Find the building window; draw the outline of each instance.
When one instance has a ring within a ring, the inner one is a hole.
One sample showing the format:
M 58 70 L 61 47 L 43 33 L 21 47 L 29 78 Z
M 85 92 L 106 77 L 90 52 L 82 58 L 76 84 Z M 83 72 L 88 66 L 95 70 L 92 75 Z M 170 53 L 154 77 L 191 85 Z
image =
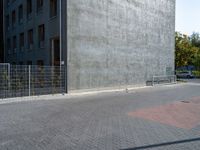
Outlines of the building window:
M 33 49 L 33 29 L 32 29 L 28 31 L 28 49 Z
M 30 19 L 32 12 L 32 0 L 27 0 L 27 18 Z
M 41 11 L 43 7 L 43 0 L 37 0 L 37 12 Z
M 8 55 L 11 54 L 11 42 L 10 38 L 8 39 L 7 40 L 7 49 Z
M 7 3 L 6 3 L 8 7 L 10 4 L 10 0 L 7 0 Z
M 16 11 L 14 11 L 16 10 L 12 11 L 12 27 L 15 27 L 16 23 Z
M 6 17 L 6 26 L 7 32 L 10 28 L 10 18 L 8 14 Z
M 32 65 L 32 61 L 27 61 L 27 65 Z
M 20 45 L 20 51 L 24 51 L 24 33 L 22 33 L 21 32 L 19 41 Z
M 19 9 L 18 13 L 20 14 L 18 14 L 19 18 L 19 23 L 22 23 L 23 21 L 23 5 L 21 5 L 20 4 Z
M 56 38 L 53 38 L 50 40 L 52 44 L 51 47 L 51 64 L 55 66 L 59 66 L 60 64 L 60 41 L 59 37 L 54 37 Z
M 50 0 L 50 16 L 51 18 L 57 16 L 57 0 Z
M 16 36 L 13 36 L 13 52 L 16 53 L 17 49 L 17 40 Z
M 16 63 L 17 62 L 12 62 L 12 66 L 13 64 L 15 67 Z
M 45 28 L 44 23 L 42 26 L 41 24 L 38 28 L 38 34 L 39 44 L 39 48 L 44 48 L 45 34 Z
M 38 60 L 37 63 L 38 66 L 44 66 L 44 61 L 42 60 Z
M 19 64 L 20 65 L 22 66 L 23 65 L 23 61 L 20 61 Z

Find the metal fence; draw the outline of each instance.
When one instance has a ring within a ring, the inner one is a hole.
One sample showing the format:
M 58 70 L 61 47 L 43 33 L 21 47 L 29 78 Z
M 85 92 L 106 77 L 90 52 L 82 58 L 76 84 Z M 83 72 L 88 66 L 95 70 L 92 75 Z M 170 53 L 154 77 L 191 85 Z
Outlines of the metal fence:
M 153 76 L 152 85 L 153 86 L 163 84 L 176 84 L 177 83 L 177 79 L 176 75 L 169 75 L 171 76 L 167 75 L 165 76 Z
M 0 99 L 16 97 L 33 96 L 52 94 L 66 93 L 65 77 L 66 79 L 65 69 L 62 65 L 62 67 L 58 66 L 38 66 L 16 65 L 4 64 L 0 64 Z

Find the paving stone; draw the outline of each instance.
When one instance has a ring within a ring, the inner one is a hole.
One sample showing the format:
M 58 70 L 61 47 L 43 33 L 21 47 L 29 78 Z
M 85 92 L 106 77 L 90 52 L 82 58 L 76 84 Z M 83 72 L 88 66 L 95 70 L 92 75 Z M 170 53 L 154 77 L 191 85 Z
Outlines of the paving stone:
M 192 100 L 196 103 L 200 100 L 200 92 L 200 86 L 189 84 L 184 84 L 181 86 L 164 86 L 147 89 L 140 89 L 130 93 L 114 93 L 80 97 L 63 100 L 39 101 L 25 102 L 0 105 L 0 150 L 48 150 L 46 149 L 60 150 L 118 150 L 130 148 L 135 149 L 150 145 L 161 144 L 159 147 L 154 147 L 148 148 L 154 150 L 199 150 L 200 144 L 200 140 L 191 141 L 187 141 L 183 143 L 178 143 L 182 140 L 200 139 L 200 124 L 191 129 L 181 128 L 168 124 L 163 124 L 155 120 L 150 120 L 140 117 L 129 116 L 128 113 L 147 109 L 155 108 L 159 106 L 167 106 L 178 102 Z M 162 143 L 174 142 L 177 141 L 176 144 L 162 146 Z

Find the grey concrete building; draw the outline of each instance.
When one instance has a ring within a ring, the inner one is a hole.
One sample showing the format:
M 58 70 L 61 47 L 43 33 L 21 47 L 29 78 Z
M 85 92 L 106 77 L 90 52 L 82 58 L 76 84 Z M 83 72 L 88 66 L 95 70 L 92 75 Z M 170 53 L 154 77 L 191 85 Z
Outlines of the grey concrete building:
M 153 75 L 165 75 L 173 74 L 174 70 L 174 47 L 175 43 L 174 39 L 175 27 L 175 0 L 66 0 L 17 0 L 5 4 L 6 24 L 10 24 L 6 33 L 6 58 L 7 62 L 33 64 L 59 65 L 60 60 L 62 60 L 67 69 L 66 79 L 68 92 L 79 90 L 120 87 L 125 86 L 140 86 L 145 85 L 147 81 L 151 79 Z M 62 58 L 60 59 L 59 48 L 62 52 Z M 59 10 L 61 10 L 61 16 L 59 16 Z M 60 37 L 59 30 L 62 33 Z
M 145 85 L 147 80 L 151 79 L 153 75 L 160 75 L 173 74 L 174 68 L 174 47 L 175 43 L 174 39 L 175 25 L 175 0 L 68 0 L 67 15 L 68 24 L 67 25 L 68 30 L 67 34 L 68 48 L 68 86 L 69 90 L 102 88 L 109 87 L 115 87 L 131 85 L 132 86 L 138 86 Z

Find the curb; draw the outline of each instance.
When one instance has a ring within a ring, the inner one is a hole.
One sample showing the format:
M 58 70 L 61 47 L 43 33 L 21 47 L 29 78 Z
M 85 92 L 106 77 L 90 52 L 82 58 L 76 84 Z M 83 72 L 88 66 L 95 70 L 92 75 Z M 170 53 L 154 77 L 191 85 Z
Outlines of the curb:
M 23 97 L 9 98 L 0 100 L 0 105 L 3 104 L 17 103 L 24 102 L 32 102 L 36 101 L 51 100 L 59 100 L 82 97 L 85 96 L 92 96 L 102 94 L 116 93 L 117 92 L 121 93 L 123 92 L 128 93 L 135 90 L 144 89 L 151 89 L 159 87 L 171 87 L 183 85 L 186 85 L 186 83 L 179 83 L 177 84 L 167 85 L 153 86 L 155 87 L 151 86 L 133 87 L 125 88 L 115 89 L 111 89 L 95 91 L 79 92 L 75 92 L 67 94 L 61 94 L 47 95 L 35 96 L 27 97 Z

